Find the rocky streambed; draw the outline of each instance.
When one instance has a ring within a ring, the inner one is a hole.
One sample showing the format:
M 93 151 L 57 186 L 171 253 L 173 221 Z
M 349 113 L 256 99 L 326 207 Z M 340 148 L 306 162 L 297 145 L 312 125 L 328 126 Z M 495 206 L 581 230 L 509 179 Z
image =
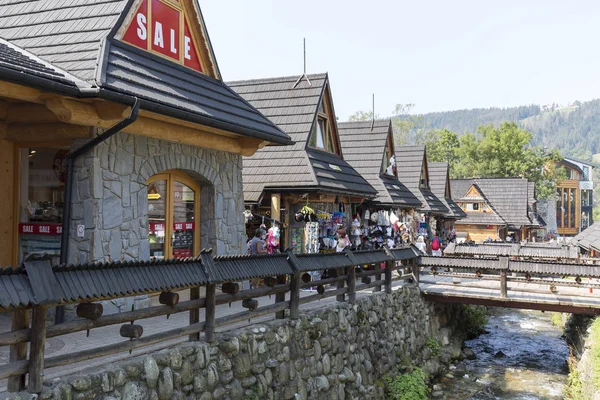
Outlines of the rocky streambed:
M 461 359 L 451 365 L 449 371 L 435 382 L 431 396 L 438 399 L 475 400 L 507 399 L 516 400 L 545 400 L 564 399 L 563 390 L 567 382 L 568 368 L 566 363 L 569 353 L 569 349 L 563 337 L 561 328 L 553 325 L 551 321 L 551 313 L 505 309 L 490 309 L 490 316 L 485 328 L 487 333 L 465 343 Z

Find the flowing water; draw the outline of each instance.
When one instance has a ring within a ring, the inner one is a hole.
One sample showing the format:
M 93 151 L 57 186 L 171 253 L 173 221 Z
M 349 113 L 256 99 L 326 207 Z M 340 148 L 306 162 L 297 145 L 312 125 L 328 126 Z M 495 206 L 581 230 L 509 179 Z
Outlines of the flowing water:
M 450 374 L 455 377 L 443 377 L 435 389 L 444 392 L 440 399 L 473 400 L 509 399 L 514 400 L 546 400 L 563 399 L 563 388 L 567 381 L 568 369 L 566 362 L 569 350 L 563 337 L 561 328 L 554 326 L 551 321 L 551 313 L 509 309 L 490 309 L 489 321 L 486 327 L 488 333 L 466 342 L 465 346 L 472 349 L 477 358 L 458 362 L 455 369 L 451 367 Z

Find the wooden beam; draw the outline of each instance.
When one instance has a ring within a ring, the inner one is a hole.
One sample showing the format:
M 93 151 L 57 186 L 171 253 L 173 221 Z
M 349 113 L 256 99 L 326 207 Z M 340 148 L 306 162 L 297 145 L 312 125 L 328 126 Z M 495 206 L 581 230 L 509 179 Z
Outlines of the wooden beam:
M 168 123 L 143 117 L 139 117 L 133 124 L 126 128 L 127 132 L 138 135 L 152 137 L 174 142 L 240 154 L 242 153 L 242 147 L 237 139 L 233 138 L 216 135 L 208 132 Z
M 25 101 L 38 103 L 42 103 L 42 92 L 36 89 L 30 88 L 25 86 L 19 85 L 4 81 L 0 81 L 0 96 L 3 97 Z
M 97 113 L 101 119 L 106 120 L 119 121 L 127 117 L 131 112 L 131 107 L 126 105 L 121 104 L 98 101 L 93 103 L 96 109 Z
M 83 126 L 59 123 L 43 124 L 37 124 L 12 124 L 8 126 L 8 130 L 6 134 L 6 140 L 16 143 L 23 144 L 33 142 L 41 142 L 57 140 L 68 140 L 88 138 L 91 137 L 91 131 L 89 127 Z
M 40 394 L 43 388 L 44 366 L 44 358 L 46 334 L 46 306 L 34 306 L 32 314 L 32 321 L 29 366 L 29 375 L 28 392 Z
M 14 310 L 12 313 L 12 331 L 17 331 L 28 328 L 29 324 L 29 310 Z M 9 359 L 10 363 L 25 360 L 27 359 L 28 343 L 20 343 L 18 344 L 14 344 L 10 346 L 10 354 Z M 25 390 L 25 374 L 21 375 L 8 378 L 7 388 L 9 392 L 19 392 Z
M 32 103 L 13 103 L 8 106 L 6 118 L 5 118 L 8 123 L 39 123 L 60 122 L 56 115 L 46 107 L 43 105 Z
M 5 100 L 0 100 L 0 121 L 6 120 L 8 112 L 9 103 Z
M 96 108 L 94 105 L 62 97 L 53 97 L 45 101 L 47 108 L 55 114 L 59 121 L 71 124 L 80 125 L 99 127 L 107 128 L 115 124 L 115 120 L 105 120 L 101 118 Z

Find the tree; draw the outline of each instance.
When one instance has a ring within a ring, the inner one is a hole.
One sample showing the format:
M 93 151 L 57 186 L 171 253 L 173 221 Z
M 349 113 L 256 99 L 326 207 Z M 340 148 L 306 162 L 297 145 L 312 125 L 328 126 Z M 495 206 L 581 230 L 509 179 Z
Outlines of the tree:
M 446 129 L 441 130 L 433 130 L 426 133 L 425 142 L 427 150 L 427 156 L 429 161 L 436 162 L 448 162 L 451 171 L 454 170 L 459 159 L 460 140 L 457 134 Z
M 350 116 L 348 120 L 349 121 L 369 121 L 373 119 L 373 112 L 371 111 L 366 111 L 368 112 L 362 111 L 357 111 L 351 115 Z M 374 120 L 375 119 L 380 119 L 379 113 L 378 115 L 376 112 Z

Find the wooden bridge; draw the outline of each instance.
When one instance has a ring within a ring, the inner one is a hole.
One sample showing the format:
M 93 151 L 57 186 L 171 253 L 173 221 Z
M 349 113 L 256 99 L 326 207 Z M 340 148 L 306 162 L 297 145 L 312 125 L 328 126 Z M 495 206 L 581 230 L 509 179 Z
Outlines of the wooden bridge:
M 438 302 L 447 302 L 548 311 L 600 315 L 600 267 L 572 259 L 560 262 L 523 260 L 516 257 L 507 257 L 485 258 L 470 256 L 472 257 L 421 257 L 419 261 L 420 274 L 418 274 L 421 291 L 427 299 Z

